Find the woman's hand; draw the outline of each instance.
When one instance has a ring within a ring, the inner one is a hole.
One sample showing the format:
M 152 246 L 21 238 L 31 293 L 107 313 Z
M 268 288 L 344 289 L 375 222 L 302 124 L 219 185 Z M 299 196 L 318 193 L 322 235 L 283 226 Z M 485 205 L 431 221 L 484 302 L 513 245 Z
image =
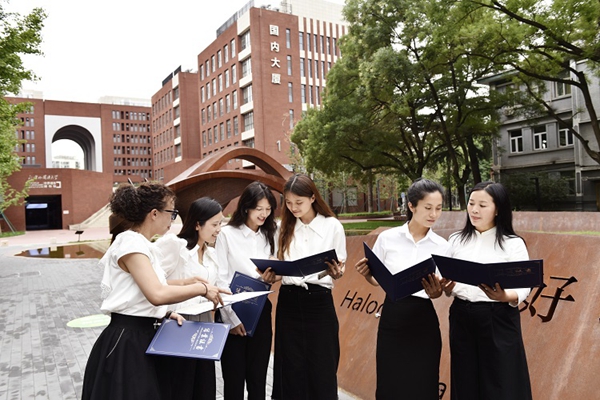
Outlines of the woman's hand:
M 359 274 L 360 274 L 366 278 L 368 278 L 372 276 L 368 264 L 368 259 L 366 258 L 362 258 L 355 264 L 355 268 Z
M 185 318 L 179 314 L 175 312 L 171 312 L 169 316 L 169 320 L 170 319 L 176 320 L 179 326 L 181 326 L 183 322 L 184 320 L 185 322 Z
M 518 296 L 516 292 L 512 290 L 507 291 L 501 288 L 500 284 L 495 282 L 494 288 L 484 284 L 479 285 L 479 287 L 486 295 L 486 296 L 492 300 L 500 302 L 515 303 L 518 301 Z
M 331 261 L 326 261 L 328 268 L 327 274 L 331 276 L 334 280 L 340 279 L 343 275 L 345 271 L 345 264 L 343 261 L 341 262 L 337 260 L 333 260 Z
M 246 336 L 246 331 L 244 327 L 243 323 L 241 323 L 235 327 L 230 329 L 230 334 L 242 336 Z
M 440 282 L 442 289 L 446 296 L 451 296 L 453 290 L 457 282 L 443 278 L 440 281 Z
M 220 294 L 231 294 L 230 290 L 220 288 L 216 286 L 200 282 L 206 289 L 206 293 L 201 295 L 214 303 L 215 309 L 219 304 L 224 305 L 223 301 Z
M 256 270 L 261 276 L 264 282 L 271 284 L 275 283 L 277 281 L 281 280 L 281 276 L 276 275 L 274 271 L 273 271 L 271 267 L 268 267 L 264 272 L 259 270 L 257 267 Z
M 370 269 L 368 265 L 368 259 L 366 258 L 362 258 L 355 264 L 355 268 L 359 274 L 361 274 L 371 285 L 375 286 L 379 286 L 378 282 L 375 279 L 372 275 L 370 271 Z
M 440 297 L 443 292 L 443 289 L 440 278 L 439 278 L 434 274 L 429 274 L 427 277 L 422 279 L 422 284 L 427 295 L 432 299 Z

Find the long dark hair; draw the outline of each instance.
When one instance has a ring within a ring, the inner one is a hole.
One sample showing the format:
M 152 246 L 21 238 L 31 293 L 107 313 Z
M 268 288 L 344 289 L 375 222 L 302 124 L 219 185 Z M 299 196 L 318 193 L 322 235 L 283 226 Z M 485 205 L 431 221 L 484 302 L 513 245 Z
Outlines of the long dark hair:
M 199 238 L 199 231 L 195 229 L 197 222 L 202 228 L 207 221 L 222 211 L 222 207 L 218 202 L 211 198 L 203 197 L 196 200 L 191 204 L 187 213 L 180 232 L 177 236 L 187 241 L 186 247 L 190 250 L 194 248 L 198 242 Z
M 410 202 L 413 207 L 416 207 L 419 201 L 423 199 L 426 196 L 431 193 L 439 192 L 443 199 L 444 194 L 444 190 L 442 186 L 438 183 L 434 181 L 427 179 L 419 178 L 413 182 L 407 191 L 407 201 Z M 412 219 L 413 214 L 409 207 L 407 207 L 407 222 Z
M 496 208 L 495 224 L 496 228 L 496 235 L 495 242 L 500 248 L 504 250 L 503 245 L 505 237 L 521 237 L 514 232 L 512 221 L 512 210 L 509 199 L 508 192 L 502 184 L 489 181 L 485 181 L 475 185 L 470 194 L 476 191 L 483 190 L 491 196 Z M 465 227 L 458 233 L 461 243 L 465 243 L 472 239 L 475 234 L 476 229 L 471 222 L 467 211 L 467 217 Z
M 165 209 L 168 201 L 175 198 L 174 192 L 162 183 L 150 182 L 145 182 L 136 187 L 127 183 L 121 184 L 112 195 L 110 201 L 110 208 L 113 213 L 122 218 L 130 222 L 134 226 L 142 224 L 149 213 L 155 209 L 161 211 Z
M 313 209 L 318 213 L 326 217 L 335 217 L 335 215 L 328 205 L 323 199 L 311 178 L 303 174 L 296 174 L 289 178 L 284 187 L 284 195 L 289 192 L 301 197 L 310 197 L 315 196 L 315 200 L 312 204 Z M 289 253 L 289 247 L 293 238 L 295 225 L 297 219 L 287 207 L 283 206 L 279 240 L 278 258 L 283 260 L 285 253 Z
M 228 224 L 235 227 L 240 227 L 245 224 L 248 218 L 248 211 L 256 208 L 259 201 L 266 198 L 270 204 L 271 212 L 263 224 L 259 229 L 265 236 L 269 242 L 271 256 L 275 251 L 275 236 L 277 225 L 275 218 L 275 211 L 277 207 L 277 201 L 269 188 L 264 184 L 258 181 L 256 181 L 249 184 L 244 190 L 240 196 L 237 206 Z

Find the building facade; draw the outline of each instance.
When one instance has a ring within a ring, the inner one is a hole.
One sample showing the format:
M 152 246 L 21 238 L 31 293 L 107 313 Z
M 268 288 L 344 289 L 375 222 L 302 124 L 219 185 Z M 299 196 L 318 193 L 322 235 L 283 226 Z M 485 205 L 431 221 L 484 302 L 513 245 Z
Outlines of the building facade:
M 535 118 L 524 116 L 514 108 L 503 108 L 501 118 L 501 123 L 498 137 L 493 144 L 493 171 L 496 178 L 502 180 L 515 174 L 522 173 L 534 175 L 541 173 L 551 179 L 565 179 L 568 184 L 568 194 L 558 207 L 563 210 L 594 211 L 600 210 L 600 166 L 583 149 L 578 139 L 569 132 L 568 126 L 559 125 L 557 120 L 549 116 L 539 116 Z M 548 82 L 544 99 L 550 104 L 556 114 L 571 127 L 589 141 L 592 147 L 598 149 L 590 123 L 590 115 L 584 106 L 583 95 L 577 88 L 560 83 Z M 490 77 L 483 81 L 493 90 L 505 91 L 512 86 L 509 75 L 504 74 Z M 589 74 L 591 93 L 596 109 L 600 106 L 600 82 L 596 76 Z M 585 61 L 572 64 L 578 71 L 586 70 Z M 536 178 L 532 178 L 532 185 L 540 184 Z
M 25 96 L 5 98 L 11 103 L 30 102 L 31 106 L 28 112 L 19 115 L 22 125 L 14 132 L 20 142 L 14 152 L 22 158 L 22 169 L 10 176 L 9 183 L 16 189 L 21 190 L 26 182 L 30 180 L 31 188 L 26 203 L 20 206 L 9 207 L 4 214 L 17 230 L 36 229 L 60 229 L 82 222 L 107 204 L 114 184 L 130 180 L 137 182 L 152 178 L 152 153 L 150 107 L 122 99 L 110 99 L 114 103 L 87 103 L 47 100 Z M 73 141 L 81 147 L 84 156 L 82 169 L 64 169 L 53 163 L 52 143 L 63 139 Z
M 155 155 L 155 176 L 168 182 L 195 162 L 216 152 L 236 146 L 246 146 L 260 150 L 290 169 L 293 150 L 289 137 L 294 126 L 308 108 L 320 106 L 328 72 L 340 56 L 338 41 L 346 32 L 347 26 L 342 22 L 342 5 L 319 0 L 297 0 L 282 2 L 279 8 L 254 7 L 254 2 L 250 1 L 218 29 L 216 39 L 200 52 L 197 58 L 196 88 L 197 102 L 182 98 L 184 89 L 191 93 L 194 89 L 188 86 L 194 79 L 183 80 L 181 72 L 166 80 L 152 99 L 153 126 L 157 127 L 154 137 L 162 147 L 154 149 L 167 152 L 164 156 Z M 177 106 L 167 93 L 174 93 L 176 86 L 180 91 L 179 112 L 182 116 L 186 113 L 197 118 L 197 132 L 193 131 L 191 123 L 185 128 L 183 117 L 180 121 L 181 137 L 177 137 L 177 119 L 164 116 L 166 109 L 160 105 L 163 97 L 174 114 Z M 256 168 L 252 163 L 242 160 L 231 160 L 226 169 Z M 174 135 L 158 133 L 159 129 L 174 131 Z M 156 122 L 162 119 L 168 121 L 168 127 Z M 160 134 L 167 138 L 166 144 L 160 138 Z

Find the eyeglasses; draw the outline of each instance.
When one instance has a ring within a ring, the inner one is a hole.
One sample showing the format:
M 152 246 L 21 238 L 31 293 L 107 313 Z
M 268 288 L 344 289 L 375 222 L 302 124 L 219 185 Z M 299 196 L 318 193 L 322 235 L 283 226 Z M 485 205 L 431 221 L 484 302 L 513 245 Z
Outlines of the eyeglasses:
M 166 210 L 162 210 L 162 211 L 171 213 L 171 220 L 173 221 L 177 218 L 179 211 L 177 210 L 172 210 L 164 209 Z

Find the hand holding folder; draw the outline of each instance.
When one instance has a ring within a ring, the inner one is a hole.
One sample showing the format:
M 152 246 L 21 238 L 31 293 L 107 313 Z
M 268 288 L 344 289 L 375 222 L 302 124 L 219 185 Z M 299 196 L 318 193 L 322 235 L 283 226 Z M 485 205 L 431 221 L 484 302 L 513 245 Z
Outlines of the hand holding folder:
M 485 264 L 437 255 L 432 255 L 434 260 L 443 277 L 450 280 L 475 286 L 483 284 L 493 288 L 497 282 L 502 289 L 528 288 L 542 285 L 543 281 L 543 259 L 493 263 Z
M 283 276 L 304 277 L 329 269 L 325 261 L 338 260 L 337 255 L 334 249 L 333 249 L 307 257 L 293 261 L 286 261 L 267 259 L 250 259 L 256 265 L 259 270 L 264 272 L 269 266 L 278 275 Z
M 402 271 L 392 274 L 389 270 L 368 246 L 365 242 L 364 245 L 365 256 L 368 260 L 368 264 L 372 275 L 383 289 L 391 300 L 395 301 L 411 295 L 423 289 L 422 279 L 427 279 L 428 275 L 435 273 L 435 263 L 431 257 Z

